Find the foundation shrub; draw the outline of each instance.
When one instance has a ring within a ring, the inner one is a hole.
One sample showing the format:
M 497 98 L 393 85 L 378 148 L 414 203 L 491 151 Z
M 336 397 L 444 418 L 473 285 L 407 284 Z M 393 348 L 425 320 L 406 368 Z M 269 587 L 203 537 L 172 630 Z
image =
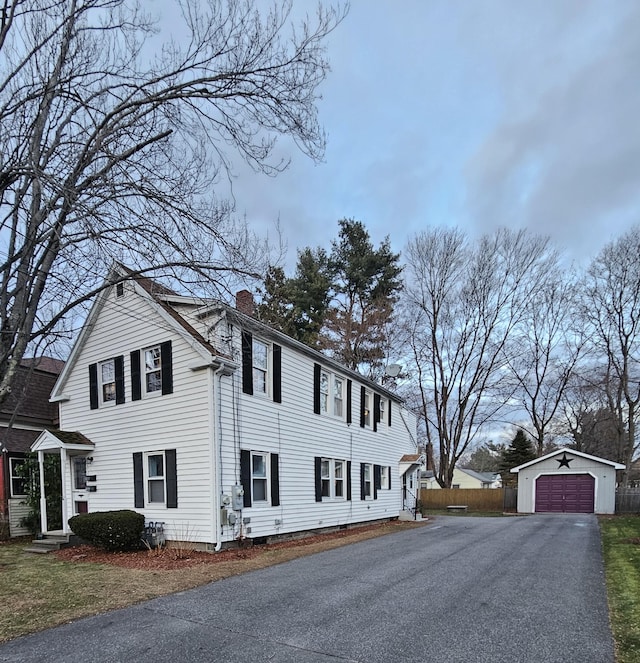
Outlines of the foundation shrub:
M 87 542 L 95 546 L 110 551 L 122 551 L 139 549 L 142 544 L 142 535 L 144 528 L 144 516 L 132 510 L 120 510 L 116 511 L 96 512 L 76 515 L 69 519 L 68 523 L 73 532 Z

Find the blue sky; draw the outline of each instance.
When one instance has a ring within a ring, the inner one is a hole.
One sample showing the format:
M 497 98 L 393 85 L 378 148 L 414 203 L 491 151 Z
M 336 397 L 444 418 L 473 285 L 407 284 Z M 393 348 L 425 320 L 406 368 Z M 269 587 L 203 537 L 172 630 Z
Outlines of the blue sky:
M 257 175 L 238 164 L 234 187 L 237 209 L 259 233 L 272 232 L 278 218 L 288 247 L 288 266 L 295 264 L 296 249 L 309 245 L 329 247 L 340 218 L 351 217 L 364 221 L 376 243 L 389 234 L 394 250 L 401 250 L 412 235 L 432 225 L 460 226 L 474 236 L 504 225 L 550 235 L 569 257 L 583 263 L 611 239 L 639 220 L 640 190 L 640 76 L 640 2 L 571 0 L 352 0 L 349 14 L 327 41 L 332 70 L 321 89 L 320 118 L 329 138 L 324 163 L 314 164 L 283 139 L 277 148 L 293 158 L 289 170 L 275 178 Z M 314 11 L 316 0 L 293 0 L 294 12 Z

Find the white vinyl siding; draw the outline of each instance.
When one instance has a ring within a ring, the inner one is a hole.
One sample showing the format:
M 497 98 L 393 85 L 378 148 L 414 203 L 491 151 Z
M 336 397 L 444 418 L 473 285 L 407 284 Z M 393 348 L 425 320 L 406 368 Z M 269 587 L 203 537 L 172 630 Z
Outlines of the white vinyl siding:
M 243 536 L 253 538 L 397 517 L 402 505 L 398 463 L 403 454 L 415 453 L 415 416 L 403 409 L 401 415 L 407 425 L 361 428 L 359 424 L 361 382 L 352 375 L 351 401 L 352 425 L 347 424 L 347 375 L 329 370 L 329 417 L 314 414 L 314 358 L 276 336 L 252 339 L 267 346 L 265 390 L 272 389 L 271 354 L 274 343 L 281 343 L 281 403 L 243 393 L 241 331 L 239 325 L 222 322 L 214 315 L 205 319 L 189 314 L 188 320 L 206 339 L 223 327 L 226 354 L 235 359 L 239 367 L 233 375 L 215 376 L 212 369 L 202 368 L 203 356 L 194 350 L 195 341 L 173 325 L 172 320 L 147 303 L 132 287 L 123 298 L 110 297 L 92 324 L 92 330 L 62 389 L 67 400 L 60 403 L 60 429 L 80 431 L 96 445 L 89 473 L 96 476 L 96 492 L 88 493 L 89 512 L 134 508 L 133 453 L 143 453 L 143 459 L 170 449 L 176 449 L 178 508 L 147 500 L 149 485 L 144 480 L 145 506 L 139 510 L 147 520 L 164 522 L 168 539 L 188 527 L 192 541 L 212 544 L 221 538 L 214 529 L 216 493 L 222 498 L 230 497 L 240 482 L 241 445 L 278 460 L 279 504 L 271 502 L 271 462 L 267 463 L 265 477 L 258 466 L 251 479 L 260 482 L 267 499 L 238 514 Z M 173 394 L 132 401 L 130 352 L 140 351 L 140 372 L 144 396 L 145 351 L 170 340 L 172 344 Z M 117 407 L 89 410 L 87 365 L 124 355 L 125 402 Z M 391 467 L 391 490 L 378 491 L 377 499 L 360 501 L 360 466 L 363 462 Z M 316 503 L 314 457 L 334 460 L 329 491 L 335 497 Z M 251 365 L 255 393 L 260 393 L 256 372 L 265 371 L 264 355 L 255 353 Z M 223 525 L 222 541 L 230 541 L 239 535 L 239 526 Z M 217 476 L 222 477 L 220 490 L 214 483 Z M 214 440 L 221 445 L 214 451 Z
M 190 365 L 200 358 L 193 349 L 193 339 L 186 339 L 174 329 L 168 317 L 163 317 L 135 292 L 127 289 L 127 296 L 117 299 L 109 296 L 63 388 L 68 401 L 60 403 L 60 426 L 61 430 L 80 431 L 96 445 L 89 474 L 96 476 L 96 492 L 87 493 L 89 512 L 134 508 L 134 485 L 132 453 L 148 454 L 176 448 L 177 461 L 178 508 L 168 510 L 165 503 L 147 501 L 148 486 L 145 482 L 145 507 L 136 510 L 144 514 L 146 521 L 163 521 L 168 538 L 176 531 L 188 528 L 193 541 L 215 542 L 217 538 L 213 530 L 213 459 L 211 450 L 213 398 L 212 377 L 208 370 L 192 371 Z M 157 347 L 167 341 L 172 341 L 173 393 L 135 401 L 131 399 L 131 375 L 130 352 L 140 351 L 140 372 L 142 392 L 145 396 L 145 350 Z M 116 408 L 89 409 L 87 365 L 124 354 L 125 402 Z M 69 478 L 69 496 L 72 488 Z

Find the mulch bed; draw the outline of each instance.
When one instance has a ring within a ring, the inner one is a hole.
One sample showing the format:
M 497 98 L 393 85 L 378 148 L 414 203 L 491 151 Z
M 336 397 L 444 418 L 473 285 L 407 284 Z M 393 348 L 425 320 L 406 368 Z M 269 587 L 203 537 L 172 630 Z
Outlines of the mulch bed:
M 345 538 L 374 530 L 396 525 L 399 521 L 392 521 L 321 534 L 307 536 L 291 540 L 249 547 L 224 549 L 216 553 L 166 548 L 125 552 L 110 552 L 88 545 L 73 546 L 55 552 L 56 557 L 64 561 L 102 563 L 133 569 L 152 570 L 172 570 L 206 564 L 213 564 L 254 558 L 269 550 L 307 546 L 326 541 Z

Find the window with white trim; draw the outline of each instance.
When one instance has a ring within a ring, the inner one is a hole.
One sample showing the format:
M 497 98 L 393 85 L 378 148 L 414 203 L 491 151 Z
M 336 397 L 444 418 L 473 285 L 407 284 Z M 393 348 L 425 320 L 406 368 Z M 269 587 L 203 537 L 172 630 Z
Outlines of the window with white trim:
M 344 418 L 345 409 L 344 406 L 344 386 L 345 382 L 343 378 L 332 373 L 323 370 L 320 374 L 320 382 L 319 386 L 320 396 L 320 412 L 323 414 L 329 414 L 338 418 Z
M 116 387 L 115 364 L 115 359 L 111 359 L 98 364 L 98 392 L 100 400 L 100 404 L 103 405 L 111 403 L 115 404 L 116 400 Z
M 323 499 L 346 499 L 345 480 L 345 470 L 346 464 L 344 460 L 334 459 L 322 458 L 320 467 L 321 489 L 321 494 Z
M 161 393 L 162 389 L 162 371 L 161 346 L 159 345 L 144 350 L 144 376 L 143 383 L 146 394 Z
M 387 400 L 383 398 L 380 398 L 379 405 L 379 422 L 383 424 L 387 425 L 387 415 L 386 417 L 387 409 Z
M 390 489 L 390 477 L 389 473 L 390 467 L 388 466 L 381 466 L 381 489 Z
M 164 504 L 166 500 L 165 487 L 165 462 L 164 453 L 152 453 L 147 455 L 147 499 L 149 504 Z
M 372 421 L 371 410 L 372 398 L 372 394 L 367 389 L 364 394 L 364 421 L 365 427 L 371 427 Z
M 343 392 L 344 382 L 342 378 L 334 375 L 333 378 L 333 412 L 334 416 L 341 418 L 344 416 L 344 409 L 343 405 L 344 401 L 344 390 Z
M 330 381 L 330 377 L 328 373 L 323 370 L 320 375 L 320 405 L 321 413 L 327 414 L 329 410 L 329 401 Z
M 251 452 L 251 476 L 252 502 L 268 502 L 268 475 L 267 471 L 268 465 L 267 453 L 261 453 Z
M 252 345 L 252 361 L 253 387 L 254 393 L 268 394 L 268 369 L 269 347 L 266 343 L 253 338 Z
M 373 465 L 368 463 L 363 465 L 363 482 L 362 493 L 365 499 L 373 498 Z
M 25 458 L 19 458 L 11 457 L 9 459 L 10 475 L 11 497 L 22 497 L 26 495 L 27 491 L 27 481 L 26 477 L 22 476 L 22 468 L 25 463 Z

